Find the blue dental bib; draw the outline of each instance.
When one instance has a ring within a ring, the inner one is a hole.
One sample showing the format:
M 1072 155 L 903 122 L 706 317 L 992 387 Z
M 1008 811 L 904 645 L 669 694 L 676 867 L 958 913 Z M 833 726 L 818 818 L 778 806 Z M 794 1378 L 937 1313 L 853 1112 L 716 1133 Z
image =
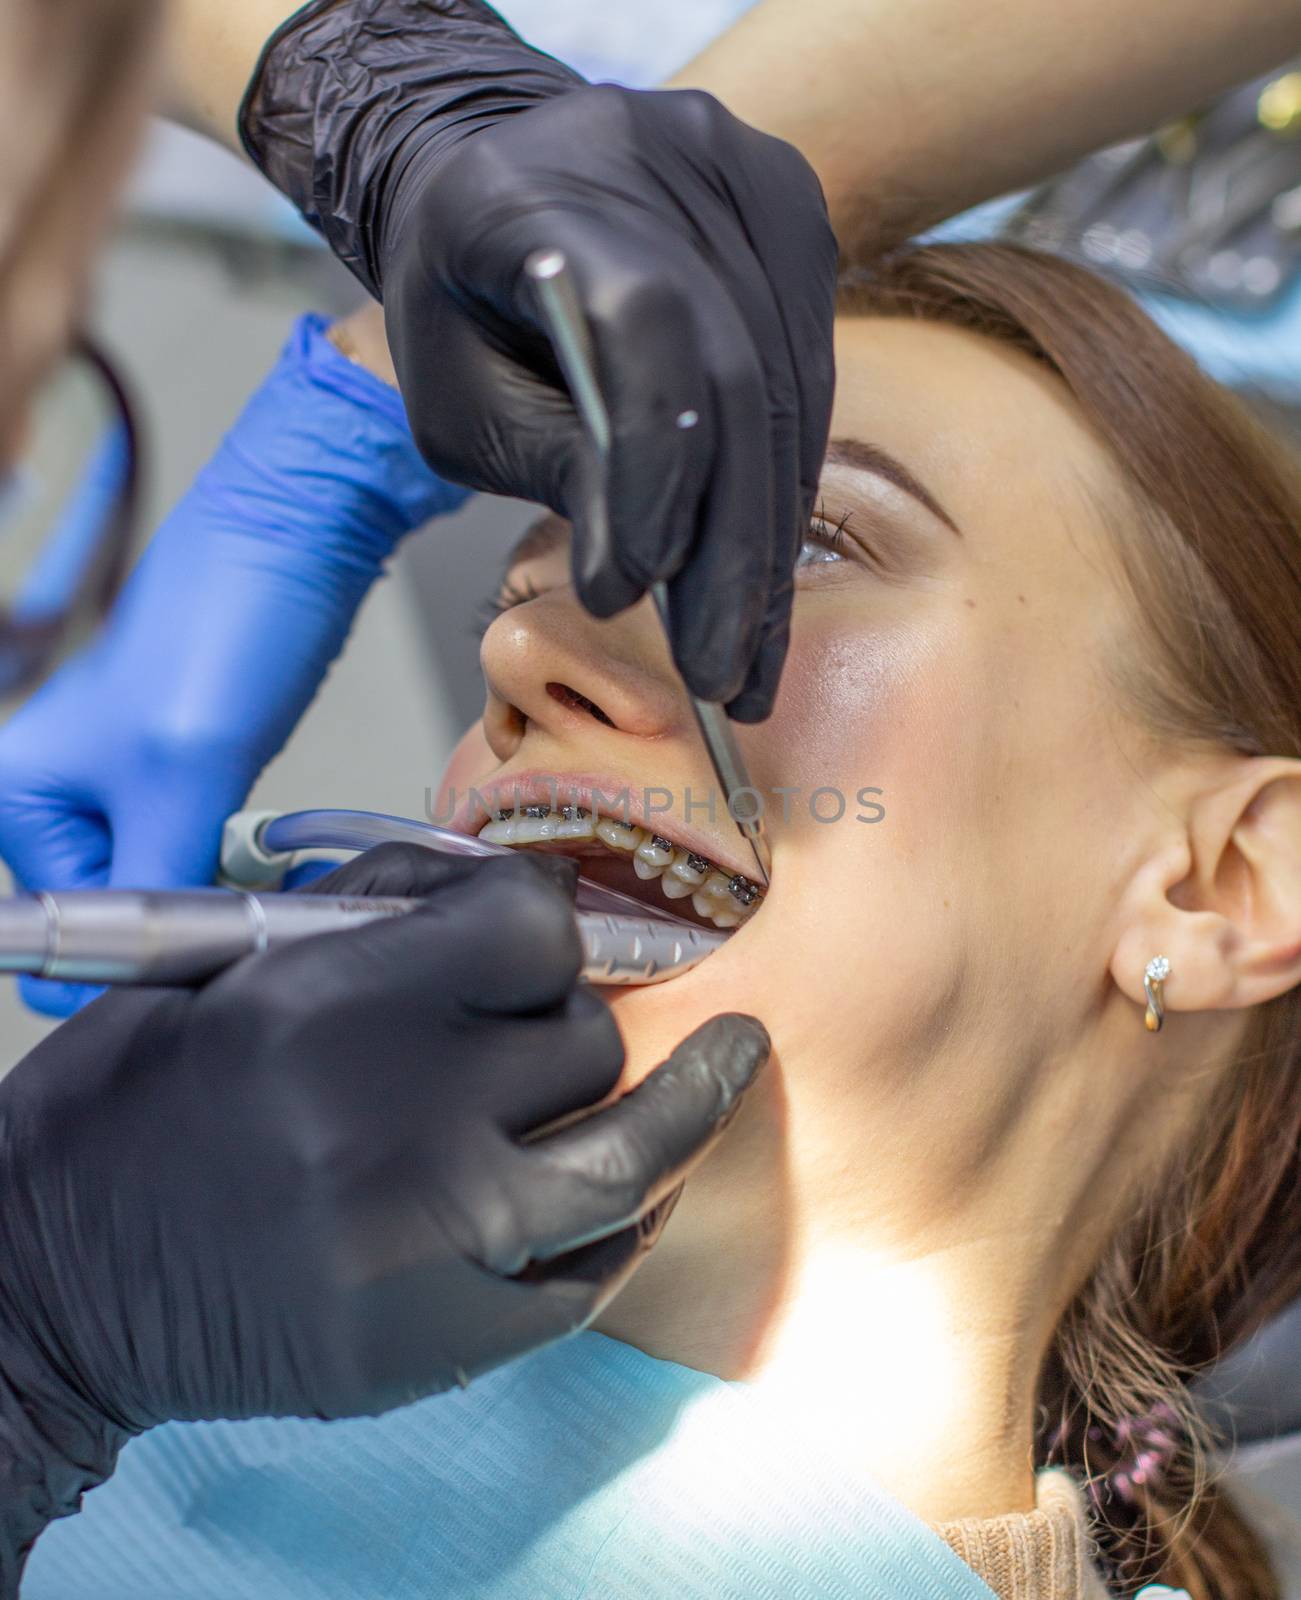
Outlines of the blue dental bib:
M 31 1554 L 21 1600 L 513 1600 L 951 1600 L 989 1600 L 993 1592 L 936 1533 L 837 1455 L 835 1444 L 802 1427 L 799 1414 L 743 1383 L 725 1382 L 590 1331 L 526 1356 L 460 1390 L 375 1418 L 332 1423 L 280 1420 L 164 1425 L 127 1445 L 114 1478 L 87 1496 L 82 1514 L 50 1526 Z

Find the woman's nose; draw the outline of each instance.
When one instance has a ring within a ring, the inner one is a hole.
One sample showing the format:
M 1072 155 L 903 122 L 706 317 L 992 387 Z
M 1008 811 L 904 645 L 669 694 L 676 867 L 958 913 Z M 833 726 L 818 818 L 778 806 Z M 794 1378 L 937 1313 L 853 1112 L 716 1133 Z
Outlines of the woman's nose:
M 566 586 L 514 607 L 491 624 L 484 637 L 480 656 L 488 691 L 482 728 L 496 758 L 507 761 L 529 735 L 661 738 L 685 727 L 690 712 L 649 597 L 610 620 L 591 618 Z

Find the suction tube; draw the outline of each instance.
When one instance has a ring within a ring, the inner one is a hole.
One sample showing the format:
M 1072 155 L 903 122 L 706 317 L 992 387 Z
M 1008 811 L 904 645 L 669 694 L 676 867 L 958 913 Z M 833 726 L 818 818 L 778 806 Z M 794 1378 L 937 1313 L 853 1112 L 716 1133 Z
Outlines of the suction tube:
M 387 841 L 414 843 L 449 854 L 479 857 L 507 855 L 512 848 L 414 819 L 358 810 L 317 809 L 282 814 L 271 812 L 239 812 L 227 820 L 223 841 L 221 861 L 223 880 L 235 887 L 251 889 L 278 886 L 295 852 L 328 849 L 362 851 Z M 667 909 L 579 877 L 575 907 L 581 912 L 630 917 L 641 923 L 656 921 L 699 934 L 701 927 Z

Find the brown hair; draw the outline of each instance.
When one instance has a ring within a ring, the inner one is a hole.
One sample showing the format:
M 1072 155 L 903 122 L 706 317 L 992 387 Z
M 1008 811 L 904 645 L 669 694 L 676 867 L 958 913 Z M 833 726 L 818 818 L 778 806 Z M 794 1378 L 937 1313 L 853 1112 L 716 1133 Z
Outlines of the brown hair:
M 1122 575 L 1142 604 L 1142 659 L 1116 676 L 1136 715 L 1157 737 L 1256 755 L 1301 756 L 1301 482 L 1288 455 L 1236 398 L 1206 377 L 1124 291 L 1059 258 L 1002 243 L 910 247 L 846 278 L 840 298 L 844 314 L 909 315 L 974 330 L 1028 354 L 1060 377 L 1111 454 L 1126 487 L 1127 516 L 1113 519 Z M 1192 1145 L 1144 1192 L 1067 1309 L 1056 1331 L 1040 1382 L 1035 1464 L 1065 1463 L 1086 1483 L 1095 1505 L 1098 1555 L 1110 1581 L 1122 1596 L 1153 1580 L 1187 1589 L 1193 1600 L 1280 1600 L 1281 1590 L 1265 1548 L 1210 1468 L 1214 1439 L 1187 1392 L 1187 1383 L 1301 1293 L 1301 989 L 1250 1012 L 1232 1070 L 1223 1072 Z M 1173 1457 L 1162 1466 L 1123 1481 L 1125 1419 L 1158 1412 L 1175 1419 Z

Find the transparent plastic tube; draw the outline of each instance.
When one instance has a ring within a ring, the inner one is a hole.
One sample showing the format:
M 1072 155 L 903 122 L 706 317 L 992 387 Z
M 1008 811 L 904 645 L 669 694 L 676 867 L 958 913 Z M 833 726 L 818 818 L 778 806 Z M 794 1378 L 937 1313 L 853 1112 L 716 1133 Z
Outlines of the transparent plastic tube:
M 449 854 L 481 857 L 511 854 L 511 846 L 497 844 L 421 821 L 367 811 L 322 809 L 288 813 L 264 820 L 254 833 L 253 844 L 268 857 L 315 849 L 339 849 L 363 851 L 385 841 L 411 842 Z M 580 877 L 576 897 L 577 910 L 664 922 L 700 933 L 700 926 L 668 910 Z

